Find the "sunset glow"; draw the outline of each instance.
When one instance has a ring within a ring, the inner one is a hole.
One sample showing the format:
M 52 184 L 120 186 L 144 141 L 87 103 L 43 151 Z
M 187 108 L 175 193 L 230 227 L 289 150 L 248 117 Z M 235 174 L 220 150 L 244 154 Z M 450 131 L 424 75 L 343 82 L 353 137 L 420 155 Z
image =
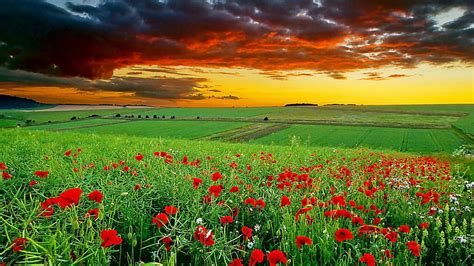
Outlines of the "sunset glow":
M 72 1 L 68 4 L 52 0 L 48 1 L 28 1 L 29 5 L 11 1 L 0 8 L 0 13 L 5 19 L 0 24 L 0 94 L 32 98 L 45 103 L 136 104 L 159 106 L 277 106 L 292 102 L 374 104 L 473 103 L 473 42 L 472 5 L 467 3 L 427 5 L 393 3 L 389 1 L 343 1 L 336 6 L 330 1 L 275 1 L 257 3 L 242 1 L 197 1 L 186 4 L 175 1 Z M 24 23 L 37 24 L 36 28 L 19 30 Z

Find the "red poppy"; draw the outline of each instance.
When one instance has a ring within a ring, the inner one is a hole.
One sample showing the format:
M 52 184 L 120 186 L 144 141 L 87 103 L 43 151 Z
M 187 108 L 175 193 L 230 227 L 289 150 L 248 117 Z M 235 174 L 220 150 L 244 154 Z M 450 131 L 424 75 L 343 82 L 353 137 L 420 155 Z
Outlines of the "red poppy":
M 210 186 L 209 189 L 210 195 L 214 195 L 214 197 L 219 197 L 220 194 L 223 188 L 223 186 L 221 185 L 212 185 L 214 186 Z
M 312 207 L 310 206 L 308 207 L 307 207 L 299 209 L 295 215 L 295 221 L 299 221 L 299 216 L 302 214 L 309 212 L 311 209 L 312 211 Z
M 224 224 L 228 224 L 233 222 L 234 220 L 232 216 L 224 216 L 220 218 L 220 223 L 224 225 Z
M 144 157 L 141 153 L 138 153 L 135 157 L 135 158 L 137 161 L 141 161 Z
M 5 180 L 9 179 L 13 177 L 12 175 L 5 171 L 3 173 L 2 171 L 2 176 L 4 180 Z
M 80 199 L 82 193 L 82 189 L 78 188 L 72 188 L 66 190 L 60 194 L 58 198 L 56 198 L 57 203 L 61 208 L 65 208 L 73 205 L 77 205 Z
M 262 199 L 258 199 L 257 201 L 256 199 L 256 207 L 260 209 L 260 210 L 264 210 L 263 209 L 266 205 L 266 204 Z
M 335 205 L 342 206 L 346 206 L 346 202 L 344 196 L 335 196 L 331 199 L 331 203 Z
M 233 186 L 232 188 L 231 186 L 230 192 L 235 193 L 239 192 L 239 187 L 237 186 Z
M 312 239 L 308 237 L 304 236 L 297 236 L 296 239 L 296 245 L 299 250 L 303 245 L 306 245 L 311 246 L 312 244 Z
M 397 241 L 398 233 L 396 232 L 391 232 L 385 235 L 385 237 L 391 241 L 393 243 L 395 243 Z
M 254 266 L 258 263 L 262 263 L 264 259 L 264 255 L 265 256 L 262 250 L 258 249 L 254 249 L 256 250 L 253 250 L 250 256 L 249 265 L 250 266 Z
M 35 171 L 34 173 L 37 177 L 42 178 L 46 178 L 49 174 L 49 172 L 47 171 Z
M 364 223 L 363 219 L 360 217 L 353 217 L 352 220 L 352 224 L 357 225 L 355 224 L 363 225 Z
M 394 258 L 393 254 L 389 251 L 391 250 L 386 249 L 385 251 L 384 249 L 384 255 L 389 259 Z
M 63 154 L 68 157 L 71 155 L 72 151 L 71 150 L 68 150 Z
M 419 244 L 415 241 L 411 241 L 407 242 L 408 249 L 411 251 L 414 256 L 419 257 L 421 252 L 421 248 Z
M 273 250 L 267 255 L 267 259 L 270 265 L 271 266 L 275 266 L 279 263 L 281 262 L 281 263 L 285 264 L 287 263 L 287 259 L 285 255 L 282 251 L 278 250 Z
M 168 237 L 164 237 L 161 241 L 165 244 L 165 249 L 168 251 L 172 250 L 171 249 L 171 247 L 173 243 L 173 241 L 171 237 L 167 236 Z
M 243 235 L 244 235 L 244 240 L 249 239 L 251 240 L 252 238 L 252 234 L 253 230 L 249 227 L 245 226 L 243 226 L 241 230 Z
M 344 241 L 353 239 L 353 235 L 352 235 L 351 231 L 345 228 L 340 228 L 342 229 L 338 229 L 335 233 L 335 237 L 337 242 L 342 242 Z
M 141 185 L 140 184 L 137 184 L 134 186 L 134 190 L 140 190 L 141 189 Z
M 235 259 L 227 266 L 243 266 L 242 259 L 238 258 L 236 259 Z
M 0 170 L 3 171 L 8 169 L 7 165 L 5 163 L 1 162 L 0 163 Z
M 218 181 L 218 180 L 223 178 L 222 174 L 220 172 L 216 172 L 212 174 L 212 179 L 214 182 Z
M 428 229 L 429 227 L 429 223 L 427 222 L 424 222 L 420 223 L 419 227 L 422 229 Z
M 174 206 L 166 206 L 164 209 L 167 214 L 170 215 L 174 215 L 178 212 L 178 208 Z
M 17 238 L 13 241 L 12 245 L 12 249 L 14 253 L 18 252 L 24 249 L 27 243 L 27 239 L 25 238 Z
M 281 207 L 287 206 L 291 205 L 291 201 L 290 201 L 289 197 L 285 196 L 282 196 L 280 206 Z
M 102 240 L 101 246 L 105 248 L 108 247 L 115 245 L 120 245 L 122 242 L 122 238 L 118 236 L 117 235 L 117 231 L 115 230 L 102 230 L 100 234 L 100 236 Z
M 158 228 L 160 228 L 164 225 L 168 224 L 169 220 L 168 216 L 164 213 L 158 213 L 152 220 L 152 224 L 156 224 Z
M 99 209 L 97 208 L 93 209 L 92 209 L 87 212 L 85 216 L 87 218 L 93 216 L 95 220 L 96 218 L 96 221 L 99 217 Z
M 375 266 L 376 264 L 376 263 L 375 259 L 373 255 L 369 253 L 365 253 L 359 260 L 361 262 L 365 263 L 369 266 Z
M 250 205 L 249 204 L 254 206 L 254 207 L 256 206 L 256 202 L 255 199 L 251 198 L 248 198 L 244 200 L 244 204 L 246 205 Z
M 211 230 L 209 230 L 203 226 L 198 226 L 194 234 L 194 238 L 199 241 L 206 246 L 211 246 L 215 243 L 213 239 L 214 237 L 214 235 Z
M 35 180 L 33 180 L 29 182 L 29 186 L 32 187 L 37 184 L 39 183 Z
M 52 216 L 53 213 L 54 215 L 54 210 L 51 206 L 55 205 L 57 202 L 57 198 L 49 198 L 42 202 L 41 205 L 41 209 L 43 210 L 41 214 L 41 216 L 48 217 Z
M 101 203 L 103 198 L 103 194 L 98 190 L 95 190 L 88 194 L 89 201 L 90 200 L 98 202 L 96 203 Z
M 203 182 L 202 179 L 198 178 L 193 178 L 193 185 L 194 189 L 198 189 L 199 185 Z
M 410 233 L 410 229 L 411 230 L 409 226 L 405 225 L 401 225 L 398 230 L 400 231 L 398 232 L 409 233 Z

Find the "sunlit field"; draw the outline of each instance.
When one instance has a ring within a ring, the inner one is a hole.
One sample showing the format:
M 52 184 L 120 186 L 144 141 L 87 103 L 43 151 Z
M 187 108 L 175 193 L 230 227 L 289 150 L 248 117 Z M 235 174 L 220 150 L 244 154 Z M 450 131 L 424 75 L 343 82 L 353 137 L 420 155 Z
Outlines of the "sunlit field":
M 0 9 L 0 266 L 28 265 L 133 266 L 474 266 L 474 121 L 473 72 L 474 0 L 440 1 L 267 0 L 261 1 L 221 0 L 1 0 Z
M 470 265 L 472 225 L 472 180 L 463 163 L 402 153 L 356 149 L 284 147 L 221 143 L 204 141 L 164 140 L 123 136 L 73 134 L 66 132 L 46 132 L 14 129 L 0 131 L 2 176 L 0 190 L 2 197 L 0 242 L 6 244 L 0 254 L 3 260 L 24 264 L 128 264 L 158 262 L 163 264 L 220 265 L 240 262 L 253 265 L 261 263 L 275 264 L 279 262 L 294 265 L 352 265 L 366 261 L 388 264 L 405 265 L 442 263 L 452 265 Z

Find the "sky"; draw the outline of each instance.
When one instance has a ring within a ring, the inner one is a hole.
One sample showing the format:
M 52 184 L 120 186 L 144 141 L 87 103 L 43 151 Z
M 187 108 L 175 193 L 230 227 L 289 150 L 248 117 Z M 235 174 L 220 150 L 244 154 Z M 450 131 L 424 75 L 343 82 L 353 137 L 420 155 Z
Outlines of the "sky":
M 385 0 L 114 0 L 2 0 L 0 9 L 0 93 L 34 99 L 41 102 L 60 104 L 139 104 L 155 106 L 217 107 L 224 106 L 280 106 L 288 103 L 347 104 L 425 104 L 474 103 L 474 2 L 458 0 L 397 1 Z

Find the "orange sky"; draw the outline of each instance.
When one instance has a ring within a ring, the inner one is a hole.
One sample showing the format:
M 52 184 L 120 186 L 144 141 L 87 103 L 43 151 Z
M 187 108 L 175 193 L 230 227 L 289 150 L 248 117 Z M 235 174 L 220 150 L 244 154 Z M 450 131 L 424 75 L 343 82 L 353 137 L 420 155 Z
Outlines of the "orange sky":
M 472 4 L 467 0 L 440 2 L 406 1 L 325 0 L 309 1 L 150 1 L 142 0 L 128 1 L 72 0 L 67 4 L 59 0 L 33 1 L 28 5 L 11 0 L 0 8 L 4 30 L 0 31 L 0 93 L 30 98 L 46 103 L 68 104 L 139 104 L 157 106 L 279 106 L 287 103 L 420 104 L 474 103 L 473 94 L 474 45 L 472 39 Z
M 163 100 L 137 97 L 131 92 L 124 93 L 120 92 L 102 91 L 86 92 L 71 88 L 40 87 L 16 88 L 0 88 L 0 93 L 32 98 L 45 103 L 132 104 L 141 104 L 159 106 L 187 106 L 191 107 L 216 106 L 279 106 L 287 103 L 304 102 L 321 104 L 336 103 L 349 103 L 370 105 L 401 104 L 437 104 L 460 103 L 474 103 L 474 77 L 472 68 L 458 64 L 451 67 L 444 67 L 428 65 L 421 65 L 412 69 L 388 68 L 372 70 L 363 70 L 346 73 L 346 79 L 334 79 L 325 75 L 309 71 L 281 71 L 277 73 L 282 76 L 288 76 L 283 79 L 276 79 L 263 74 L 259 70 L 238 68 L 200 68 L 180 67 L 173 68 L 179 75 L 168 74 L 167 76 L 179 78 L 185 74 L 208 79 L 202 84 L 208 86 L 200 91 L 205 95 L 212 95 L 219 96 L 234 95 L 239 96 L 239 100 L 217 99 L 213 98 L 200 100 Z M 145 66 L 134 66 L 116 70 L 113 76 L 120 77 L 128 77 L 130 72 Z M 381 80 L 364 80 L 369 72 L 377 72 Z M 153 77 L 156 73 L 144 71 L 133 76 L 146 78 Z M 386 78 L 393 74 L 402 75 L 402 77 Z M 213 89 L 221 92 L 208 91 Z M 148 68 L 162 68 L 146 66 Z

